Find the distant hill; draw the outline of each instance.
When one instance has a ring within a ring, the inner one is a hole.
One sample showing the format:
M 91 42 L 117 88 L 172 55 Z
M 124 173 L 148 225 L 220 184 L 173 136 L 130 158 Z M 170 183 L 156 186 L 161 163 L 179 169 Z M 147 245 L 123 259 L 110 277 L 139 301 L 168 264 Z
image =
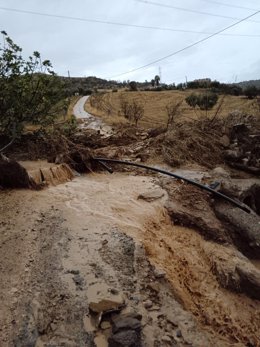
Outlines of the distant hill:
M 84 77 L 61 77 L 62 81 L 64 82 L 67 95 L 73 95 L 78 92 L 80 95 L 84 95 L 89 94 L 97 89 L 102 89 L 106 90 L 117 89 L 129 86 L 129 81 L 119 82 L 120 81 L 102 79 L 94 76 Z M 229 86 L 238 86 L 245 90 L 249 86 L 255 86 L 260 90 L 260 80 L 252 80 L 248 81 L 244 81 L 233 84 Z M 151 83 L 147 81 L 143 82 L 137 82 L 137 88 L 151 88 Z M 213 84 L 218 82 L 218 86 L 214 87 L 219 87 L 219 85 L 223 86 L 227 86 L 229 84 L 224 84 L 216 81 L 212 81 Z M 200 82 L 205 80 L 210 81 L 210 79 L 205 79 L 203 80 L 197 80 L 188 83 Z M 162 83 L 160 87 L 167 87 L 167 85 L 162 85 Z M 190 88 L 198 88 L 194 86 L 190 86 Z
M 65 84 L 65 87 L 68 93 L 71 94 L 79 93 L 80 94 L 87 94 L 88 91 L 92 91 L 95 89 L 111 89 L 118 88 L 123 86 L 123 83 L 122 83 L 115 81 L 109 81 L 105 79 L 94 77 L 96 76 L 91 76 L 87 77 L 60 77 Z
M 251 80 L 247 81 L 243 81 L 236 84 L 238 85 L 244 89 L 248 87 L 249 86 L 254 86 L 258 88 L 259 90 L 260 88 L 260 80 Z

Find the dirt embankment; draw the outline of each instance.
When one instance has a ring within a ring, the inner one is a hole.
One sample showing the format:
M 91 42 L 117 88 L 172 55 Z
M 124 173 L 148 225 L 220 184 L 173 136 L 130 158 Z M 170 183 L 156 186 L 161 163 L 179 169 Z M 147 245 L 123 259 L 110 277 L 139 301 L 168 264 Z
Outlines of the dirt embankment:
M 12 154 L 15 159 L 44 158 L 53 163 L 39 162 L 32 169 L 30 162 L 23 163 L 29 172 L 13 163 L 27 183 L 33 177 L 38 186 L 49 184 L 49 188 L 42 191 L 0 191 L 0 260 L 2 285 L 0 289 L 1 308 L 0 325 L 0 346 L 34 346 L 38 347 L 61 346 L 127 346 L 144 347 L 187 346 L 260 346 L 260 306 L 259 235 L 257 227 L 259 223 L 259 181 L 246 180 L 251 188 L 238 191 L 237 182 L 222 168 L 198 174 L 190 169 L 183 174 L 208 184 L 213 183 L 229 195 L 241 199 L 253 209 L 250 218 L 241 212 L 213 200 L 207 194 L 180 182 L 141 176 L 133 172 L 128 176 L 121 173 L 110 175 L 104 173 L 78 177 L 66 184 L 54 186 L 93 169 L 93 155 L 161 163 L 166 162 L 174 165 L 191 164 L 212 168 L 226 160 L 223 151 L 227 152 L 233 166 L 255 174 L 259 168 L 259 134 L 255 133 L 256 127 L 248 126 L 232 133 L 233 120 L 229 118 L 224 121 L 200 120 L 193 124 L 180 124 L 166 133 L 162 128 L 145 131 L 126 126 L 119 128 L 111 136 L 104 138 L 100 133 L 82 129 L 69 139 L 62 136 L 49 138 L 28 136 L 22 151 L 17 143 Z M 251 177 L 234 171 L 237 178 Z
M 123 330 L 111 320 L 111 314 L 102 316 L 99 328 L 90 323 L 94 316 L 88 309 L 102 299 L 117 300 L 119 295 L 125 304 L 124 313 L 141 314 L 141 336 L 144 346 L 185 346 L 189 344 L 196 346 L 259 346 L 260 308 L 259 301 L 250 298 L 242 292 L 238 293 L 224 288 L 217 276 L 221 269 L 226 273 L 234 274 L 230 259 L 241 266 L 248 265 L 248 260 L 239 253 L 232 244 L 217 244 L 213 241 L 205 240 L 196 230 L 173 225 L 165 208 L 168 197 L 167 191 L 159 187 L 157 181 L 149 177 L 118 174 L 96 174 L 78 178 L 68 183 L 37 192 L 29 191 L 1 192 L 0 228 L 1 242 L 0 262 L 2 277 L 1 289 L 0 346 L 107 346 L 107 338 L 113 329 L 113 339 L 109 341 L 111 346 L 124 334 L 137 340 L 140 329 L 135 317 Z

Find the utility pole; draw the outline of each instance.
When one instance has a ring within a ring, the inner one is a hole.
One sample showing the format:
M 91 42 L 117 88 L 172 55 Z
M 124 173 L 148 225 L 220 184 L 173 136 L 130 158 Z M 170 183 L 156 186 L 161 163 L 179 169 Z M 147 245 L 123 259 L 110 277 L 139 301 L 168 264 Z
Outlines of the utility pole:
M 160 83 L 162 83 L 162 71 L 160 65 L 159 67 L 159 71 Z

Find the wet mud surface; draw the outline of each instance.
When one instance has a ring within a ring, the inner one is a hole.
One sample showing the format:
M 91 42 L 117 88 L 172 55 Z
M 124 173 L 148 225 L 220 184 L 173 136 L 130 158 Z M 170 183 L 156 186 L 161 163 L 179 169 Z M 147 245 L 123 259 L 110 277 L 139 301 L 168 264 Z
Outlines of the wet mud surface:
M 195 229 L 174 225 L 165 207 L 169 198 L 167 191 L 159 187 L 158 181 L 153 178 L 118 173 L 113 175 L 105 174 L 95 174 L 77 178 L 68 183 L 36 192 L 24 190 L 0 193 L 1 202 L 0 213 L 0 266 L 1 276 L 0 299 L 0 347 L 18 346 L 32 346 L 42 347 L 61 346 L 108 346 L 108 339 L 111 346 L 123 334 L 144 346 L 259 346 L 260 336 L 260 302 L 241 291 L 236 292 L 224 283 L 236 274 L 235 270 L 237 263 L 243 270 L 250 260 L 241 255 L 230 242 L 217 243 L 205 237 Z M 122 304 L 120 310 L 101 315 L 93 313 L 89 307 L 100 307 L 101 299 Z M 122 316 L 130 313 L 126 328 L 122 328 Z M 114 322 L 121 316 L 121 328 Z M 138 314 L 141 319 L 139 324 L 133 316 Z M 250 262 L 254 270 L 260 271 Z

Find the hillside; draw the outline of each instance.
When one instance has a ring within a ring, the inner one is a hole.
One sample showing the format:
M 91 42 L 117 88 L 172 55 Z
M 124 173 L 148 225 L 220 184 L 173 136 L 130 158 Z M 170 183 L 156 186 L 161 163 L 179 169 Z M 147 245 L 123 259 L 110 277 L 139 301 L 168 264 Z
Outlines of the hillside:
M 174 90 L 172 91 L 166 91 L 158 92 L 154 91 L 148 92 L 131 92 L 123 91 L 115 93 L 103 93 L 96 96 L 91 96 L 98 102 L 94 102 L 97 107 L 91 107 L 90 101 L 86 104 L 86 110 L 91 113 L 105 119 L 105 121 L 111 125 L 121 123 L 125 123 L 126 121 L 120 113 L 122 99 L 129 102 L 136 101 L 144 106 L 145 111 L 143 119 L 140 120 L 140 126 L 147 128 L 162 126 L 166 126 L 167 120 L 166 106 L 172 103 L 176 103 L 182 100 L 184 100 L 180 108 L 180 113 L 179 117 L 186 120 L 197 118 L 206 114 L 205 111 L 195 110 L 188 106 L 185 99 L 193 90 L 182 91 Z M 245 97 L 225 96 L 223 103 L 220 110 L 220 115 L 225 115 L 233 111 L 238 110 L 242 112 L 253 112 L 255 105 L 255 101 L 246 99 Z M 221 95 L 217 104 L 212 110 L 208 112 L 208 117 L 213 117 L 221 103 L 222 97 Z M 199 90 L 194 90 L 195 93 Z
M 243 81 L 238 83 L 237 84 L 244 89 L 249 86 L 254 86 L 258 88 L 260 88 L 260 79 L 256 80 Z

